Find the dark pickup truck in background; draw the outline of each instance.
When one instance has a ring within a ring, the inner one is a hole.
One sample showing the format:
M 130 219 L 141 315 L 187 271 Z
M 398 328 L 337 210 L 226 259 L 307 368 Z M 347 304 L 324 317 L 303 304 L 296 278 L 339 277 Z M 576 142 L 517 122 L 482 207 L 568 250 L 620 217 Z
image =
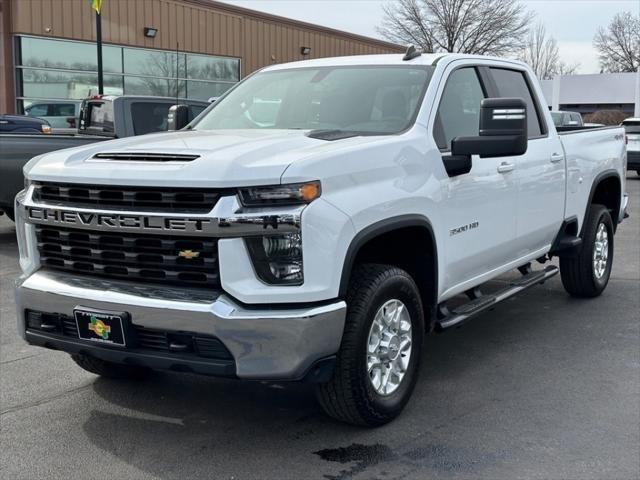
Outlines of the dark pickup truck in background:
M 168 116 L 170 107 L 178 103 L 188 106 L 188 121 L 192 120 L 208 106 L 208 102 L 163 97 L 141 96 L 96 96 L 83 101 L 80 111 L 77 133 L 70 135 L 14 134 L 3 134 L 0 138 L 0 210 L 13 219 L 13 204 L 15 196 L 24 186 L 23 167 L 32 157 L 52 151 L 80 146 L 91 143 L 113 139 L 140 135 L 168 130 Z

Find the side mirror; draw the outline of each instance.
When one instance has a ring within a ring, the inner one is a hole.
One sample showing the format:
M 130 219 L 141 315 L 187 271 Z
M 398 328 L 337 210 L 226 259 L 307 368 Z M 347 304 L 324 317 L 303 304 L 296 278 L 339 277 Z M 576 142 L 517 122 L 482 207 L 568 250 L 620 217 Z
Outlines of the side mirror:
M 491 157 L 515 156 L 524 154 L 527 150 L 528 143 L 527 122 L 527 110 L 525 101 L 519 98 L 491 98 L 482 100 L 479 125 L 479 136 L 469 137 L 455 137 L 451 143 L 451 150 L 452 154 L 445 163 L 448 174 L 452 176 L 468 173 L 471 169 L 471 155 L 478 155 L 482 158 Z
M 485 98 L 480 105 L 480 128 L 478 137 L 457 137 L 451 140 L 451 156 L 446 158 L 445 167 L 450 177 L 471 172 L 471 155 L 480 155 L 480 158 L 491 157 L 509 157 L 517 155 L 523 155 L 527 150 L 528 139 L 527 130 L 527 104 L 520 98 Z
M 481 157 L 497 157 L 523 155 L 526 151 L 528 144 L 526 103 L 521 98 L 495 98 L 482 100 L 481 107 L 478 137 L 457 137 L 452 140 L 452 155 L 477 155 Z
M 180 130 L 186 126 L 189 122 L 189 107 L 186 105 L 174 105 L 169 109 L 168 118 L 168 130 L 171 131 Z

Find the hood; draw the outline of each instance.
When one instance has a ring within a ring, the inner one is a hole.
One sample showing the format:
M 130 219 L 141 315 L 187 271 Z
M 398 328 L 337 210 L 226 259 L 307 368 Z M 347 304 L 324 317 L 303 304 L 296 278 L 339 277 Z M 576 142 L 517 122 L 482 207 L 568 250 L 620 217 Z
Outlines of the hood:
M 24 168 L 30 180 L 80 183 L 116 184 L 121 185 L 225 188 L 243 186 L 277 184 L 285 170 L 292 162 L 335 149 L 338 143 L 349 143 L 361 141 L 366 137 L 347 139 L 334 142 L 310 138 L 301 130 L 220 130 L 216 131 L 188 131 L 154 134 L 96 143 L 48 153 L 36 159 Z M 101 153 L 131 153 L 182 154 L 199 155 L 196 159 L 185 162 L 133 161 L 125 160 L 95 160 L 94 155 Z

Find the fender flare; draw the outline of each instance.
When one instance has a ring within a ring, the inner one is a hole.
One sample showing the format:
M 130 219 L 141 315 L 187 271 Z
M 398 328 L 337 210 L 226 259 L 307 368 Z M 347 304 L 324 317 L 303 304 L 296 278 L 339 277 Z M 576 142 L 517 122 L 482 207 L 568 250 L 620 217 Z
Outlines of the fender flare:
M 589 209 L 591 205 L 596 191 L 600 183 L 604 180 L 611 178 L 617 178 L 619 185 L 621 194 L 623 194 L 622 187 L 622 183 L 619 172 L 614 169 L 608 169 L 603 172 L 599 173 L 593 180 L 589 194 L 588 201 L 585 208 L 585 212 L 580 230 L 579 235 L 582 238 L 585 226 L 585 221 L 587 217 Z M 618 224 L 618 218 L 613 219 L 614 229 Z M 618 199 L 619 204 L 618 208 L 620 208 L 621 199 Z M 619 217 L 619 210 L 618 215 Z
M 355 260 L 361 248 L 367 243 L 380 235 L 404 228 L 411 227 L 420 227 L 425 228 L 430 235 L 434 251 L 434 283 L 432 288 L 435 301 L 437 302 L 438 286 L 438 252 L 436 239 L 432 225 L 428 218 L 417 214 L 407 214 L 382 220 L 372 224 L 359 231 L 352 240 L 347 250 L 344 261 L 342 271 L 339 290 L 339 297 L 345 299 L 349 282 Z

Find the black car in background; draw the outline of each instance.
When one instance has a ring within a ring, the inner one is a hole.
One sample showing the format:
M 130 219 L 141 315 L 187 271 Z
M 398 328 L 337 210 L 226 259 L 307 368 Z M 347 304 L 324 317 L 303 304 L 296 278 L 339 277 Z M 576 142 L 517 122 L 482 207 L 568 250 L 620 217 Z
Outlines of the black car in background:
M 51 133 L 51 126 L 46 120 L 22 115 L 0 115 L 0 134 L 47 134 Z

